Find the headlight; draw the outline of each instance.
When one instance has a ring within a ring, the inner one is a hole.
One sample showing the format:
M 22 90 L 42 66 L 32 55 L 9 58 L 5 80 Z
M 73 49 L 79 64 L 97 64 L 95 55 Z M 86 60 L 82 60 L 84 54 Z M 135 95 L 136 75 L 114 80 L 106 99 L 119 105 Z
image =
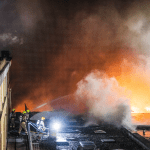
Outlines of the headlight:
M 56 130 L 60 130 L 61 126 L 60 122 L 54 122 L 52 125 L 52 129 Z

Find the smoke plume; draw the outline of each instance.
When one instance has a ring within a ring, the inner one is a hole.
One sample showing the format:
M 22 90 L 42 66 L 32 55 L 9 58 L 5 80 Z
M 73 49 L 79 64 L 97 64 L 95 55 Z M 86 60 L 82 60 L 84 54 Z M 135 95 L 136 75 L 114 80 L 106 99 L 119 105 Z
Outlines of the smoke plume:
M 88 75 L 82 80 L 78 83 L 78 88 L 75 94 L 76 99 L 80 101 L 83 101 L 85 105 L 87 105 L 89 116 L 89 117 L 94 118 L 98 121 L 102 121 L 113 124 L 119 127 L 119 126 L 124 125 L 131 125 L 131 114 L 130 103 L 129 99 L 122 93 L 126 93 L 122 87 L 120 87 L 117 81 L 114 77 L 108 78 L 107 75 L 98 71 L 94 71 Z
M 140 107 L 143 112 L 145 105 L 140 106 L 144 96 L 140 99 L 136 94 L 145 91 L 150 92 L 142 88 L 146 83 L 147 85 L 146 78 L 144 84 L 138 80 L 142 81 L 145 76 L 143 71 L 147 64 L 147 59 L 149 55 L 149 37 L 150 33 L 149 22 L 150 22 L 149 11 L 150 2 L 145 0 L 136 2 L 131 0 L 124 1 L 114 0 L 92 0 L 64 0 L 60 1 L 52 0 L 29 0 L 23 0 L 21 1 L 9 2 L 8 5 L 4 5 L 0 15 L 1 21 L 0 25 L 1 29 L 1 35 L 5 35 L 5 33 L 12 33 L 8 36 L 16 41 L 19 40 L 18 44 L 10 41 L 13 60 L 11 68 L 11 83 L 13 107 L 19 107 L 18 112 L 23 105 L 27 100 L 27 106 L 30 108 L 36 107 L 59 97 L 72 94 L 79 90 L 79 84 L 81 80 L 86 88 L 86 85 L 83 78 L 88 77 L 87 84 L 91 84 L 91 88 L 95 88 L 94 83 L 97 88 L 95 92 L 100 88 L 101 93 L 96 96 L 93 89 L 91 89 L 92 93 L 87 89 L 95 100 L 95 101 L 101 105 L 104 101 L 105 110 L 102 106 L 100 114 L 97 110 L 97 105 L 92 104 L 92 108 L 89 108 L 90 113 L 96 116 L 100 115 L 104 115 L 105 121 L 113 122 L 115 120 L 115 116 L 121 110 L 125 110 L 117 118 L 117 123 L 121 124 L 126 117 L 125 113 L 128 109 L 128 104 L 126 104 L 126 98 L 122 98 L 113 88 L 115 83 L 115 88 L 120 89 L 116 82 L 117 82 L 123 87 L 130 90 L 135 96 L 131 96 L 130 99 L 131 106 L 136 109 Z M 98 70 L 107 75 L 106 82 L 106 87 L 102 88 L 104 86 L 102 77 L 97 77 L 93 74 L 90 74 L 91 78 L 87 75 L 93 70 Z M 105 97 L 110 97 L 114 96 L 114 101 L 111 106 L 105 104 Z M 91 103 L 88 99 L 86 104 L 88 108 Z M 74 104 L 75 100 L 70 100 L 69 103 Z M 137 73 L 138 67 L 142 68 L 138 74 Z M 111 108 L 114 108 L 110 115 Z M 144 101 L 146 105 L 148 99 Z M 139 87 L 138 89 L 133 87 Z M 140 89 L 142 90 L 136 93 Z M 108 118 L 114 118 L 112 120 Z M 0 39 L 2 40 L 3 36 Z
M 1 34 L 0 37 L 0 44 L 4 46 L 3 47 L 17 43 L 17 44 L 20 43 L 18 44 L 23 44 L 23 40 L 21 37 L 20 39 L 16 36 L 14 34 L 14 36 L 10 33 L 3 33 L 5 34 Z

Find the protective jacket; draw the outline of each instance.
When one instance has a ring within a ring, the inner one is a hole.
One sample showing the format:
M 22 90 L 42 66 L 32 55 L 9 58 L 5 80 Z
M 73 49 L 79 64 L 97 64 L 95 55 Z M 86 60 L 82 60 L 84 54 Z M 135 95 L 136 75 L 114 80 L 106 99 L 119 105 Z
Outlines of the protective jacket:
M 19 132 L 18 133 L 20 134 L 22 129 L 24 129 L 26 134 L 27 134 L 27 130 L 26 121 L 27 123 L 26 115 L 25 114 L 21 114 L 19 120 L 20 118 L 20 120 Z
M 16 114 L 13 110 L 10 114 L 10 118 L 16 118 Z
M 29 113 L 28 112 L 24 115 L 26 115 L 27 122 L 29 119 Z
M 45 131 L 45 127 L 44 122 L 43 120 L 38 120 L 37 123 L 38 129 L 41 130 Z
M 27 122 L 27 119 L 26 114 L 21 114 L 20 117 L 20 122 Z

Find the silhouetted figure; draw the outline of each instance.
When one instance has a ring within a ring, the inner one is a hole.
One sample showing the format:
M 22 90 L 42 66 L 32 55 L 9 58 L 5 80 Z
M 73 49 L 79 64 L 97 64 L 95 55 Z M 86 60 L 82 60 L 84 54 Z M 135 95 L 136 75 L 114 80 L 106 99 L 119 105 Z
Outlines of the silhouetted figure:
M 14 108 L 10 114 L 10 129 L 14 129 L 15 127 L 15 123 L 16 115 L 15 110 Z

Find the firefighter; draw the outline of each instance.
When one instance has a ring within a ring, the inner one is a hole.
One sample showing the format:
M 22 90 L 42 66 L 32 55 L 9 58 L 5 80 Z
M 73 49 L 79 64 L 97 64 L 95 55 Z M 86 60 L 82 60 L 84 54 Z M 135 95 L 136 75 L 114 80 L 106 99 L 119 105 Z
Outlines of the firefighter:
M 46 128 L 45 127 L 44 122 L 45 118 L 43 116 L 40 121 L 39 119 L 37 122 L 37 125 L 39 130 L 45 131 Z
M 14 108 L 10 114 L 10 127 L 11 129 L 15 128 L 15 123 L 16 115 L 15 110 Z
M 27 110 L 26 112 L 26 116 L 27 122 L 29 120 L 29 116 L 30 110 Z
M 22 111 L 24 112 L 20 115 L 20 123 L 19 130 L 18 134 L 19 132 L 19 136 L 23 128 L 26 134 L 28 134 L 27 131 L 26 123 L 27 123 L 26 115 L 26 111 Z

